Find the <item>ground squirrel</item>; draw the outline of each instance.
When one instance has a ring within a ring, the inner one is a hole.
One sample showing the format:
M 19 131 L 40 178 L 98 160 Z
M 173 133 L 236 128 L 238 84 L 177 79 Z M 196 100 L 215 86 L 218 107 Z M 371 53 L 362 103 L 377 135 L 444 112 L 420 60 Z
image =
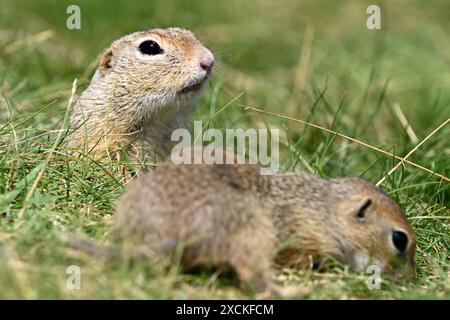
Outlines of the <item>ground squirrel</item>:
M 76 149 L 84 148 L 95 156 L 102 156 L 106 153 L 125 147 L 134 158 L 143 159 L 165 157 L 170 150 L 170 138 L 172 130 L 180 126 L 191 112 L 204 85 L 211 73 L 214 62 L 214 56 L 190 31 L 177 28 L 155 29 L 129 34 L 113 42 L 101 57 L 100 64 L 87 88 L 75 102 L 69 125 L 75 130 L 67 145 Z
M 324 258 L 331 257 L 349 265 L 353 270 L 362 271 L 370 264 L 375 264 L 388 273 L 401 276 L 414 270 L 415 235 L 399 205 L 369 182 L 357 177 L 323 180 L 313 175 L 302 172 L 260 175 L 260 166 L 243 164 L 239 165 L 177 165 L 168 160 L 158 168 L 134 181 L 124 195 L 117 209 L 115 225 L 117 236 L 133 245 L 151 248 L 183 248 L 181 261 L 185 267 L 210 266 L 221 268 L 225 266 L 231 267 L 236 273 L 243 289 L 253 288 L 265 291 L 271 284 L 271 269 L 273 262 L 282 267 L 302 267 L 321 262 Z

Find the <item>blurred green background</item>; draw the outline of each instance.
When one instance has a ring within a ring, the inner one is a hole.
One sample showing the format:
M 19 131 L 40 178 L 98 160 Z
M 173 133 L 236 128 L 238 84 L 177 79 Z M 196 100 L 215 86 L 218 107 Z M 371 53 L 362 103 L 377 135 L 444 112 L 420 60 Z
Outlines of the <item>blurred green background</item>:
M 375 182 L 386 174 L 397 162 L 394 158 L 325 132 L 278 117 L 244 110 L 243 105 L 253 106 L 270 112 L 308 121 L 347 135 L 402 157 L 450 116 L 450 1 L 359 1 L 353 0 L 331 1 L 266 0 L 246 1 L 105 1 L 2 0 L 0 14 L 0 191 L 0 269 L 0 297 L 39 298 L 132 298 L 243 297 L 226 279 L 214 282 L 210 273 L 197 275 L 167 274 L 157 268 L 108 266 L 89 258 L 67 252 L 58 240 L 58 233 L 65 232 L 82 233 L 99 240 L 107 240 L 110 234 L 110 219 L 115 203 L 123 189 L 123 180 L 114 180 L 105 172 L 119 164 L 108 164 L 100 169 L 81 159 L 70 166 L 61 160 L 51 161 L 33 197 L 25 201 L 31 171 L 42 162 L 65 112 L 73 80 L 79 79 L 77 94 L 86 86 L 96 66 L 99 54 L 115 39 L 127 33 L 154 27 L 180 26 L 189 29 L 216 55 L 217 68 L 207 91 L 192 119 L 207 120 L 240 93 L 244 94 L 211 120 L 211 126 L 217 128 L 278 127 L 286 132 L 281 161 L 283 170 L 306 170 L 324 177 L 359 175 Z M 449 236 L 449 183 L 409 164 L 400 168 L 385 181 L 383 188 L 404 207 L 418 237 L 418 281 L 403 285 L 387 282 L 382 290 L 371 291 L 365 286 L 364 277 L 348 274 L 341 268 L 324 274 L 307 271 L 288 275 L 289 281 L 314 289 L 302 298 L 449 298 L 448 264 Z M 449 125 L 434 135 L 411 156 L 410 160 L 442 175 L 449 177 Z M 65 267 L 75 260 L 88 269 L 86 287 L 76 292 L 65 289 Z M 381 8 L 382 30 L 367 30 L 368 4 L 378 4 Z M 76 3 L 81 9 L 81 30 L 66 29 L 67 7 Z M 412 128 L 408 134 L 394 109 L 397 104 Z

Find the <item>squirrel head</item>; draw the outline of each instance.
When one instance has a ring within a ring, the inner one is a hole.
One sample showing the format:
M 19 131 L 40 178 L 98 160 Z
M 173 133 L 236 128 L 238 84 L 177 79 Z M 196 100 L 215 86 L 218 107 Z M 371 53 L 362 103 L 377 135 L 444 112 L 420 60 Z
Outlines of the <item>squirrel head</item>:
M 355 271 L 364 271 L 373 264 L 380 270 L 398 277 L 413 275 L 414 266 L 415 237 L 412 228 L 399 205 L 371 183 L 356 177 L 326 180 L 301 172 L 271 176 L 267 176 L 271 179 L 271 194 L 276 203 L 276 219 L 279 238 L 281 242 L 280 254 L 277 258 L 280 263 L 293 266 L 309 264 L 311 260 L 316 264 L 330 257 L 350 266 Z
M 107 88 L 112 88 L 113 100 L 119 104 L 122 98 L 124 104 L 137 106 L 146 109 L 150 113 L 154 110 L 160 110 L 168 106 L 173 106 L 178 109 L 194 104 L 194 100 L 198 95 L 211 74 L 214 61 L 214 55 L 197 40 L 192 32 L 178 28 L 169 28 L 167 29 L 152 29 L 127 35 L 117 40 L 103 53 L 98 70 L 98 77 L 101 82 L 107 83 Z M 129 101 L 129 97 L 133 97 L 133 101 Z
M 378 266 L 380 270 L 392 274 L 397 278 L 413 274 L 415 266 L 414 262 L 415 238 L 412 228 L 400 206 L 383 192 L 369 182 L 357 177 L 330 180 L 333 196 L 329 204 L 332 209 L 335 222 L 339 229 L 338 236 L 340 258 L 356 271 L 364 271 L 370 265 Z

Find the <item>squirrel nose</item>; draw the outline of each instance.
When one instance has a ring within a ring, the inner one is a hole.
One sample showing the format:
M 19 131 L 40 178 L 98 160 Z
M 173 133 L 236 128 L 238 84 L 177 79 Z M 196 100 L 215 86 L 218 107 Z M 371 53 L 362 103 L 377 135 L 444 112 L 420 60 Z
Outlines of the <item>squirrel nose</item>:
M 214 59 L 213 55 L 209 52 L 205 56 L 201 58 L 200 63 L 200 67 L 205 71 L 210 72 L 214 63 Z

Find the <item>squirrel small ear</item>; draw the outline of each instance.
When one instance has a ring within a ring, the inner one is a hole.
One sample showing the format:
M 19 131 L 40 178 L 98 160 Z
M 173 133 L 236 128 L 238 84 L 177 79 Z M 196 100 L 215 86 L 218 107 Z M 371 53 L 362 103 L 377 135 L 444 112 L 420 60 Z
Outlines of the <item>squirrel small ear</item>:
M 360 207 L 357 211 L 356 213 L 356 217 L 357 221 L 361 223 L 365 221 L 366 215 L 368 209 L 371 205 L 372 204 L 372 200 L 371 199 L 367 199 Z
M 101 58 L 99 67 L 103 75 L 110 69 L 112 68 L 112 62 L 114 53 L 112 47 L 109 47 L 103 54 Z

